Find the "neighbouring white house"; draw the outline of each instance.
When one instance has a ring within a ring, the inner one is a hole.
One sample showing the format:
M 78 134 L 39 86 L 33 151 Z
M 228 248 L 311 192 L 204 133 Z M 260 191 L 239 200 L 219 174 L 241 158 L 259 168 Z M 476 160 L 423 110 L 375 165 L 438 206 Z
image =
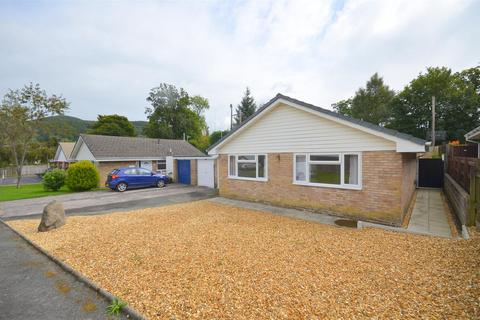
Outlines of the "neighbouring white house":
M 278 94 L 241 125 L 208 149 L 208 154 L 217 157 L 217 185 L 221 196 L 268 203 L 282 206 L 304 208 L 366 220 L 372 220 L 394 225 L 401 223 L 410 206 L 416 186 L 417 172 L 417 153 L 425 153 L 425 140 L 355 119 L 282 95 Z
M 78 139 L 71 153 L 71 157 L 74 161 L 87 160 L 94 162 L 100 172 L 102 186 L 104 184 L 107 174 L 115 168 L 137 166 L 168 175 L 180 183 L 214 187 L 214 160 L 184 140 L 164 139 L 158 139 L 138 137 L 125 137 L 82 134 Z
M 75 142 L 60 142 L 58 146 L 53 160 L 51 161 L 50 161 L 52 165 L 58 168 L 64 169 L 68 168 L 69 163 L 75 161 L 71 159 L 71 154 L 75 144 Z
M 480 126 L 479 126 L 467 133 L 465 136 L 467 142 L 476 143 L 477 145 L 477 156 L 480 160 Z

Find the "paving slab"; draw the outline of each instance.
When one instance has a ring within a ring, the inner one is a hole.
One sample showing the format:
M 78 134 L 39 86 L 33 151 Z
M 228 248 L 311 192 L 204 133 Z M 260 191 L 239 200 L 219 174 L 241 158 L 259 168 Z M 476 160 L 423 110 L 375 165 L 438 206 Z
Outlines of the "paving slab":
M 441 189 L 418 189 L 417 192 L 416 200 L 407 230 L 420 233 L 437 236 L 446 237 L 452 237 L 450 226 L 447 217 L 447 213 L 445 210 L 444 201 L 441 195 Z
M 113 319 L 108 317 L 105 310 L 110 303 L 95 291 L 78 280 L 72 275 L 66 272 L 56 264 L 31 246 L 2 223 L 0 223 L 0 319 L 42 320 L 101 319 Z M 124 315 L 120 315 L 117 319 L 126 319 Z

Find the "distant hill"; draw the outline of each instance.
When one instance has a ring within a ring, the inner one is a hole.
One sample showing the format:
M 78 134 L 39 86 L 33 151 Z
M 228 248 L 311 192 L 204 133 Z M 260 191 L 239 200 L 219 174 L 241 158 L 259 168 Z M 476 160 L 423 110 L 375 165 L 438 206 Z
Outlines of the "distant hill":
M 59 141 L 75 141 L 81 133 L 86 133 L 88 129 L 92 126 L 95 121 L 89 120 L 85 120 L 75 117 L 62 115 L 48 117 L 43 120 L 47 125 L 49 129 L 47 130 L 41 130 L 39 133 L 39 141 L 47 141 L 52 138 L 55 138 Z M 131 122 L 135 128 L 137 135 L 141 136 L 143 131 L 143 127 L 147 124 L 147 121 L 131 121 Z

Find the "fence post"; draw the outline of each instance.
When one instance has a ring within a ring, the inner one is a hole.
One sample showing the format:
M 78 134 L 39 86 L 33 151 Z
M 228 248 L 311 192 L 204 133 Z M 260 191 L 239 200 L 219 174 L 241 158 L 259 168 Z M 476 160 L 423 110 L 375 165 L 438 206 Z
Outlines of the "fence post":
M 476 216 L 475 223 L 478 231 L 479 229 L 480 231 L 480 167 L 477 166 L 477 173 L 475 177 L 476 190 L 475 197 L 476 206 L 475 207 L 475 212 Z M 479 163 L 480 165 L 480 160 Z
M 476 186 L 476 167 L 471 167 L 468 173 L 469 175 L 469 196 L 470 194 L 469 200 L 469 204 L 467 220 L 467 226 L 471 226 L 475 225 L 476 215 L 477 200 L 476 197 L 477 193 Z

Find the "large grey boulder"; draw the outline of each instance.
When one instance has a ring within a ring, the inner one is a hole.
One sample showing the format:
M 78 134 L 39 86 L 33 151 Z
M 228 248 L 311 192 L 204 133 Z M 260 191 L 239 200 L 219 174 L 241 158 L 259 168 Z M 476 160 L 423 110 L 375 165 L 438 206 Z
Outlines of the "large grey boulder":
M 41 232 L 49 231 L 53 229 L 59 228 L 65 224 L 65 213 L 63 205 L 61 202 L 55 200 L 51 202 L 44 208 L 40 224 L 38 227 L 38 231 Z

